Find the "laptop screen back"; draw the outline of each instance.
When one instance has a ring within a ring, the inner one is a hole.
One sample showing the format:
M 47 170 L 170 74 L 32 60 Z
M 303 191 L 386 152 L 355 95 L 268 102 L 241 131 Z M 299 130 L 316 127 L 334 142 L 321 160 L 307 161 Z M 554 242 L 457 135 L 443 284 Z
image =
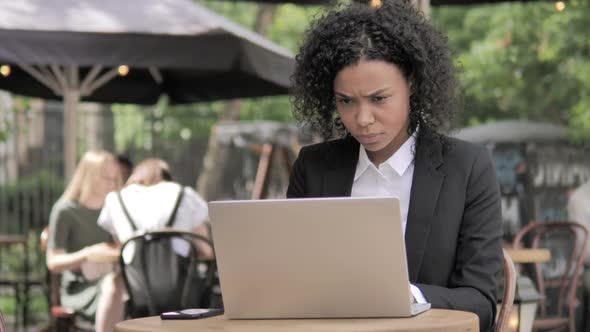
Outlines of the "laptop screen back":
M 400 218 L 399 199 L 391 197 L 379 198 L 332 198 L 210 202 L 209 208 L 222 292 L 226 316 L 230 318 L 333 318 L 356 317 L 402 317 L 411 315 L 409 285 L 404 240 Z

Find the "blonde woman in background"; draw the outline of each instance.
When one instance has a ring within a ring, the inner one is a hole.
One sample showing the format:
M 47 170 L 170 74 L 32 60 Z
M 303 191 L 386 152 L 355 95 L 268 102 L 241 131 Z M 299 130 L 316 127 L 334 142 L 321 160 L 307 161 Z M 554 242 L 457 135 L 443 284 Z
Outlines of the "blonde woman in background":
M 120 278 L 113 272 L 92 280 L 83 273 L 84 267 L 89 265 L 89 258 L 95 256 L 119 251 L 109 233 L 98 227 L 96 222 L 107 194 L 111 191 L 120 189 L 121 183 L 120 170 L 113 155 L 104 151 L 90 151 L 85 153 L 78 165 L 71 180 L 64 193 L 51 209 L 49 238 L 46 261 L 50 271 L 62 273 L 60 292 L 61 304 L 72 309 L 78 314 L 95 323 L 97 332 L 114 330 L 114 325 L 123 318 L 123 301 L 112 301 L 121 298 L 122 290 L 115 278 Z
M 134 169 L 127 182 L 126 186 L 120 193 L 122 201 L 138 231 L 133 230 L 120 202 L 116 192 L 109 193 L 105 200 L 105 204 L 98 220 L 99 225 L 112 234 L 120 244 L 139 232 L 159 230 L 166 228 L 166 224 L 170 218 L 181 190 L 183 191 L 176 215 L 171 228 L 176 230 L 193 232 L 208 238 L 209 236 L 206 224 L 208 220 L 208 210 L 207 203 L 192 188 L 183 186 L 173 181 L 169 165 L 161 159 L 149 158 L 139 163 Z M 196 246 L 202 259 L 212 258 L 213 254 L 210 246 L 206 245 L 201 241 L 197 241 Z

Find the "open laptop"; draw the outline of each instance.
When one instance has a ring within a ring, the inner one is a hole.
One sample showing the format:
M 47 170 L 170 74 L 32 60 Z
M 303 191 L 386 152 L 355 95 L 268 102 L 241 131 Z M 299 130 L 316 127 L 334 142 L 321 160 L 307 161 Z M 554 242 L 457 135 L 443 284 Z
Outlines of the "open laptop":
M 408 317 L 430 309 L 430 304 L 412 304 L 408 275 L 404 240 L 398 199 L 393 197 L 379 198 L 324 198 L 277 200 L 219 201 L 209 203 L 209 210 L 226 318 L 238 319 L 312 318 Z

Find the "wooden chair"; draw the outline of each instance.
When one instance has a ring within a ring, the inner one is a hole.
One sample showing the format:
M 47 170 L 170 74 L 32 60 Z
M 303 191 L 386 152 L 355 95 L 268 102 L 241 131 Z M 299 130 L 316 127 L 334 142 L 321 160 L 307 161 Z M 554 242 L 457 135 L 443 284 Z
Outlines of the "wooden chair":
M 511 258 L 503 248 L 504 268 L 504 288 L 501 306 L 496 321 L 495 332 L 501 332 L 505 331 L 508 327 L 508 323 L 510 315 L 513 305 L 515 295 L 516 283 L 516 273 L 514 264 Z
M 588 228 L 584 225 L 571 221 L 533 221 L 526 225 L 515 237 L 513 243 L 514 248 L 524 248 L 526 240 L 530 248 L 539 248 L 543 240 L 550 239 L 552 235 L 559 234 L 568 238 L 559 244 L 566 248 L 570 248 L 569 255 L 565 256 L 552 254 L 552 260 L 567 260 L 563 275 L 553 280 L 546 280 L 540 263 L 534 263 L 534 277 L 538 290 L 543 297 L 539 304 L 539 312 L 533 324 L 533 328 L 544 330 L 548 329 L 567 328 L 571 331 L 575 331 L 575 313 L 578 303 L 576 292 L 579 281 L 581 269 L 588 242 Z M 553 301 L 546 299 L 548 287 L 557 288 L 558 292 L 556 313 L 548 313 L 548 304 Z
M 63 330 L 70 331 L 72 330 L 71 325 L 72 325 L 74 312 L 70 309 L 60 305 L 59 296 L 59 283 L 58 276 L 54 273 L 48 270 L 47 271 L 47 276 L 46 280 L 47 284 L 47 293 L 51 330 L 54 331 L 59 331 Z M 41 231 L 40 237 L 41 249 L 46 253 L 49 234 L 49 225 Z
M 5 332 L 7 331 L 5 323 L 4 318 L 1 312 L 0 313 L 0 332 Z

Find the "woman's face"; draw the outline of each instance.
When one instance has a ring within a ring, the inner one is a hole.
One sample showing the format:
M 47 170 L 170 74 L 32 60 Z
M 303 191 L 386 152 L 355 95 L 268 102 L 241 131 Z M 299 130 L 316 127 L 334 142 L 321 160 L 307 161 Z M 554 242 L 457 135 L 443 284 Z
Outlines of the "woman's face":
M 105 197 L 109 192 L 119 190 L 120 169 L 117 163 L 113 161 L 107 161 L 99 172 L 98 177 L 95 182 L 95 191 L 99 196 Z
M 334 91 L 336 102 L 336 109 L 345 127 L 365 148 L 369 157 L 373 163 L 379 165 L 393 155 L 397 150 L 408 138 L 410 85 L 399 68 L 395 65 L 381 60 L 362 60 L 357 63 L 343 68 L 336 76 L 334 83 Z

